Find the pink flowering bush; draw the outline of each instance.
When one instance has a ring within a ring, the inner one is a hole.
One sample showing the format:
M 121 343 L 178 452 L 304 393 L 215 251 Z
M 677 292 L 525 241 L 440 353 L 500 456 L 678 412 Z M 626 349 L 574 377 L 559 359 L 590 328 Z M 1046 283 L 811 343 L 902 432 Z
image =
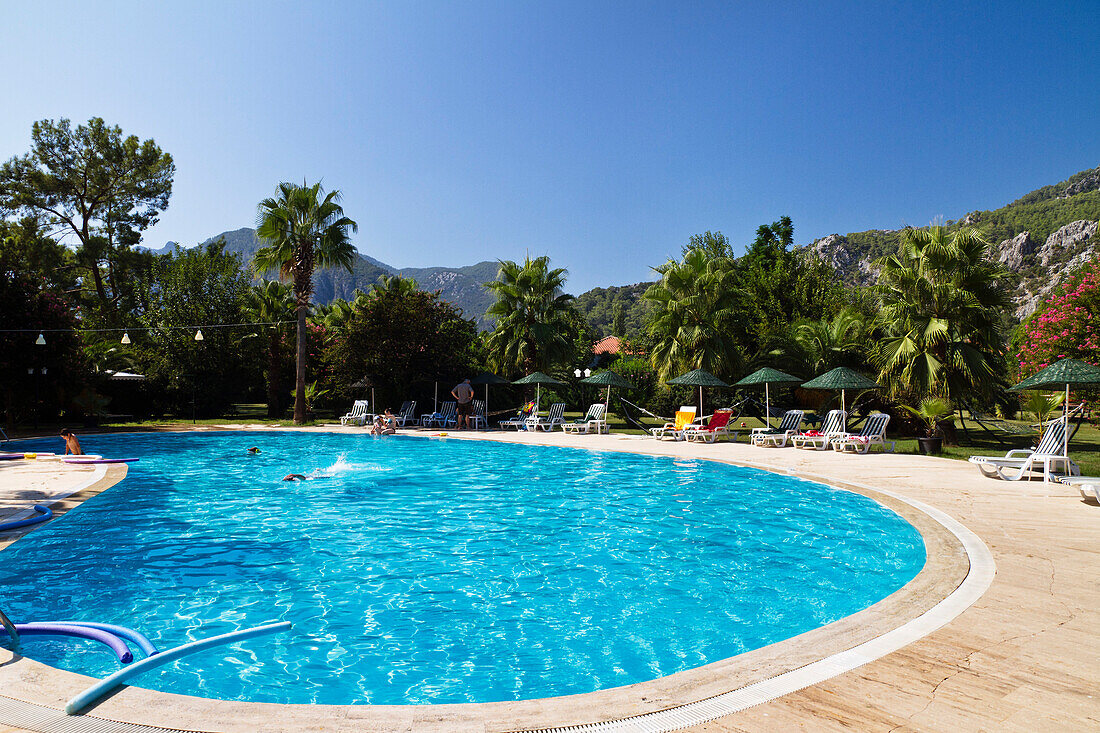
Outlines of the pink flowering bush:
M 1094 259 L 1066 279 L 1057 295 L 1048 300 L 1035 314 L 1024 323 L 1019 344 L 1018 361 L 1021 378 L 1028 377 L 1061 358 L 1075 358 L 1094 364 L 1100 363 L 1100 260 Z

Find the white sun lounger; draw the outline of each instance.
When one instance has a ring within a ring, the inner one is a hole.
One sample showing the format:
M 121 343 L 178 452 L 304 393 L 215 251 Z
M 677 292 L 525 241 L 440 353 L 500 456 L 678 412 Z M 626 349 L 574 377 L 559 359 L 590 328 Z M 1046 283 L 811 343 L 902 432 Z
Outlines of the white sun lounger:
M 608 431 L 604 413 L 605 407 L 603 403 L 595 403 L 589 406 L 586 416 L 571 423 L 567 422 L 560 425 L 564 432 L 578 434 L 587 434 L 592 432 L 603 433 Z
M 845 435 L 844 428 L 847 416 L 844 410 L 832 410 L 827 415 L 820 430 L 815 436 L 804 433 L 792 435 L 790 439 L 793 446 L 797 448 L 811 449 L 820 451 L 827 450 L 832 440 Z
M 984 476 L 1010 481 L 1020 480 L 1034 472 L 1041 472 L 1045 482 L 1056 481 L 1059 473 L 1075 476 L 1080 474 L 1080 467 L 1062 453 L 1065 436 L 1065 422 L 1061 419 L 1051 422 L 1037 447 L 1033 449 L 1019 449 L 1011 450 L 1002 457 L 986 456 L 971 456 L 968 462 L 976 464 Z
M 844 452 L 849 451 L 860 454 L 867 454 L 874 445 L 882 446 L 884 453 L 888 443 L 890 447 L 888 452 L 893 452 L 896 446 L 895 441 L 885 441 L 886 428 L 890 420 L 890 416 L 884 413 L 873 413 L 868 416 L 860 433 L 856 434 L 848 433 L 833 439 L 831 445 L 835 452 Z
M 778 428 L 763 427 L 753 428 L 750 441 L 754 445 L 760 447 L 770 446 L 775 447 L 784 447 L 789 437 L 799 431 L 805 414 L 802 410 L 788 410 L 784 415 Z
M 361 426 L 364 425 L 367 419 L 368 401 L 364 400 L 355 400 L 351 410 L 340 418 L 341 425 L 345 426 L 350 423 Z
M 548 416 L 545 418 L 540 417 L 536 414 L 529 418 L 527 424 L 528 430 L 537 431 L 541 429 L 551 433 L 555 426 L 564 423 L 564 413 L 565 403 L 553 403 L 550 408 Z

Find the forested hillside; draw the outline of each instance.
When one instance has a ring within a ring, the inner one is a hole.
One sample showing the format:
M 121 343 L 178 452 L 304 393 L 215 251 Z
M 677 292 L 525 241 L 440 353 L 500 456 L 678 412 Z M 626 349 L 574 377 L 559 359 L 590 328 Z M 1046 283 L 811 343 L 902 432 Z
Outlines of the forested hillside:
M 579 295 L 574 302 L 575 306 L 588 321 L 591 327 L 602 336 L 637 336 L 644 329 L 649 317 L 650 306 L 642 299 L 642 295 L 651 284 L 646 282 L 632 285 L 595 288 Z M 623 323 L 623 333 L 614 330 L 616 315 L 621 308 Z

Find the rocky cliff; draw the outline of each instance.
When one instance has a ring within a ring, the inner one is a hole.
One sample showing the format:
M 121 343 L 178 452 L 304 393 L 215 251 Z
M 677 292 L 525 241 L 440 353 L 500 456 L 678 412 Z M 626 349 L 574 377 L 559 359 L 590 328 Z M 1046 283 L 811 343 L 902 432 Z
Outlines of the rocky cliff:
M 1014 276 L 1012 282 L 1012 299 L 1016 318 L 1026 318 L 1062 282 L 1068 273 L 1091 259 L 1100 258 L 1100 237 L 1097 233 L 1100 216 L 1100 167 L 1076 174 L 1063 182 L 1036 190 L 997 210 L 971 212 L 960 220 L 945 222 L 950 227 L 963 225 L 980 227 L 996 243 L 991 249 L 991 257 L 1005 266 Z M 859 286 L 873 285 L 878 277 L 873 262 L 896 251 L 902 230 L 873 230 L 846 234 L 831 234 L 805 246 L 806 251 L 821 257 L 830 263 L 846 283 Z

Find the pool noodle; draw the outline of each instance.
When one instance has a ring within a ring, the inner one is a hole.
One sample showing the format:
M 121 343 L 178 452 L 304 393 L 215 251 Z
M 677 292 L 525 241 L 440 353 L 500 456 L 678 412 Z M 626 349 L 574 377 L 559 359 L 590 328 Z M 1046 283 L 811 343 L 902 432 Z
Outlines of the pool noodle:
M 139 647 L 146 656 L 151 656 L 159 653 L 157 648 L 144 634 L 132 629 L 114 624 L 78 621 L 58 621 L 54 623 L 98 629 L 112 634 L 133 643 Z
M 93 703 L 129 679 L 151 669 L 162 666 L 182 657 L 211 647 L 223 645 L 262 635 L 278 632 L 291 628 L 291 622 L 280 622 L 232 632 L 196 641 L 163 651 L 158 654 L 136 662 L 106 677 L 69 700 L 64 710 L 68 714 L 74 714 Z
M 132 652 L 124 641 L 118 637 L 104 630 L 73 625 L 53 623 L 29 623 L 25 624 L 16 624 L 15 627 L 20 637 L 33 636 L 69 636 L 97 641 L 106 645 L 114 651 L 120 663 L 127 664 L 133 660 Z M 4 634 L 9 634 L 5 627 Z
M 53 516 L 52 510 L 45 506 L 37 503 L 33 508 L 40 514 L 21 520 L 0 524 L 0 531 L 4 531 L 24 527 L 43 522 L 49 519 Z

